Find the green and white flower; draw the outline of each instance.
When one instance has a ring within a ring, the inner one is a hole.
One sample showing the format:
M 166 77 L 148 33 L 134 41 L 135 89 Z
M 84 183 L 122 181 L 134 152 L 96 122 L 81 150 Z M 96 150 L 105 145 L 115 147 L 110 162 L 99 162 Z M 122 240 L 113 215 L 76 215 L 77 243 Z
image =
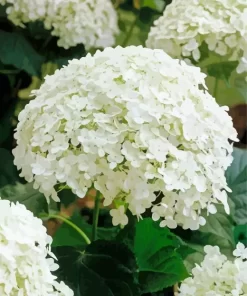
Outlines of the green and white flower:
M 247 1 L 243 0 L 238 0 L 234 1 L 228 0 L 190 0 L 186 1 L 182 0 L 173 0 L 171 4 L 167 6 L 162 17 L 154 22 L 154 26 L 152 27 L 146 42 L 147 47 L 163 49 L 171 56 L 177 58 L 189 59 L 193 62 L 197 62 L 200 58 L 202 54 L 202 49 L 201 45 L 205 43 L 209 51 L 213 52 L 219 56 L 221 61 L 236 61 L 239 63 L 236 71 L 239 73 L 247 72 Z
M 83 43 L 86 49 L 95 48 L 103 48 L 114 45 L 115 41 L 115 35 L 119 32 L 117 14 L 110 0 L 27 0 L 0 0 L 0 5 L 7 5 L 7 9 L 6 11 L 9 19 L 17 26 L 25 27 L 26 23 L 37 21 L 43 21 L 45 28 L 51 30 L 51 34 L 58 37 L 58 46 L 64 47 L 66 49 Z
M 0 289 L 0 295 L 3 296 L 66 296 L 73 296 L 74 294 L 72 290 L 62 282 L 57 282 L 55 276 L 51 273 L 59 268 L 54 260 L 56 258 L 51 251 L 52 238 L 46 234 L 46 229 L 43 225 L 41 220 L 33 216 L 33 213 L 26 209 L 24 205 L 11 203 L 7 200 L 0 200 Z
M 196 266 L 192 271 L 192 277 L 185 279 L 180 287 L 180 292 L 176 295 L 185 296 L 193 295 L 200 296 L 221 296 L 230 295 L 234 296 L 247 295 L 247 273 L 246 275 L 247 265 L 246 256 L 247 250 L 242 243 L 238 243 L 237 250 L 241 250 L 242 253 L 236 252 L 236 249 L 233 254 L 237 257 L 234 261 L 229 261 L 226 256 L 220 253 L 219 247 L 205 246 L 204 250 L 206 254 L 202 263 Z
M 15 164 L 22 170 L 21 175 L 29 182 L 34 181 L 35 187 L 45 194 L 47 198 L 51 197 L 58 202 L 56 186 L 67 184 L 77 196 L 83 197 L 92 185 L 104 195 L 104 202 L 106 206 L 117 200 L 118 204 L 126 204 L 134 216 L 140 217 L 148 208 L 152 208 L 154 220 L 162 219 L 160 225 L 174 228 L 179 225 L 186 229 L 197 229 L 206 222 L 201 215 L 202 208 L 213 214 L 217 211 L 213 204 L 222 203 L 229 214 L 226 191 L 228 189 L 224 174 L 226 169 L 232 161 L 232 146 L 227 139 L 237 140 L 237 135 L 226 107 L 220 107 L 205 89 L 205 75 L 196 67 L 188 66 L 184 61 L 174 60 L 161 50 L 154 50 L 131 46 L 126 48 L 106 48 L 103 52 L 97 51 L 94 56 L 89 55 L 79 60 L 72 60 L 67 67 L 57 71 L 53 76 L 48 76 L 40 89 L 34 92 L 36 98 L 30 102 L 20 114 L 16 134 L 17 146 L 14 150 Z M 164 196 L 158 204 L 155 192 L 160 192 Z M 126 218 L 121 214 L 121 221 L 126 225 Z M 115 225 L 119 219 L 114 219 Z

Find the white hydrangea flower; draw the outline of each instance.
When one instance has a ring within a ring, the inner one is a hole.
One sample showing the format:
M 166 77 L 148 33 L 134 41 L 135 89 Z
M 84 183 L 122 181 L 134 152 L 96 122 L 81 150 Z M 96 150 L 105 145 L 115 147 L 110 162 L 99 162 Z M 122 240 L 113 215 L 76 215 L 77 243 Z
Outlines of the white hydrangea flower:
M 14 23 L 16 25 L 21 27 L 25 27 L 24 23 L 33 22 L 39 20 L 43 20 L 46 14 L 47 0 L 41 0 L 43 1 L 37 0 L 0 0 L 0 5 L 7 5 L 7 7 L 6 12 L 10 21 Z
M 115 35 L 119 32 L 117 14 L 110 0 L 0 0 L 0 5 L 8 5 L 7 10 L 8 18 L 17 26 L 25 27 L 26 22 L 40 21 L 44 22 L 45 28 L 51 30 L 51 34 L 59 38 L 58 45 L 67 49 L 70 47 L 83 43 L 87 51 L 91 48 L 103 48 L 114 45 L 115 41 Z
M 3 296 L 65 296 L 73 296 L 74 294 L 72 290 L 62 282 L 57 282 L 55 277 L 51 272 L 56 270 L 58 267 L 54 260 L 56 258 L 50 249 L 52 240 L 47 234 L 41 220 L 33 216 L 32 212 L 26 209 L 24 205 L 11 203 L 7 200 L 0 200 L 0 289 L 0 295 Z
M 179 291 L 177 295 L 183 296 L 187 296 L 191 295 L 195 296 L 221 296 L 230 295 L 234 296 L 247 295 L 247 276 L 246 272 L 247 268 L 247 264 L 246 257 L 244 256 L 234 254 L 237 258 L 233 261 L 227 260 L 226 256 L 222 255 L 218 247 L 205 246 L 204 250 L 206 254 L 202 263 L 196 266 L 192 271 L 192 276 L 184 280 L 181 285 Z M 242 243 L 237 244 L 237 249 L 239 249 L 247 251 Z
M 229 138 L 237 141 L 237 135 L 226 107 L 220 107 L 205 89 L 205 74 L 201 73 L 199 68 L 188 66 L 185 62 L 172 59 L 163 51 L 131 46 L 126 48 L 108 48 L 101 52 L 97 51 L 94 56 L 89 55 L 79 60 L 72 60 L 67 67 L 57 71 L 53 76 L 48 76 L 39 90 L 34 92 L 37 98 L 30 102 L 20 114 L 16 133 L 17 147 L 13 150 L 17 167 L 22 170 L 21 175 L 29 182 L 34 181 L 35 186 L 48 197 L 58 200 L 56 188 L 67 184 L 77 196 L 83 197 L 92 185 L 105 197 L 104 203 L 106 207 L 115 200 L 127 204 L 131 212 L 139 218 L 148 208 L 152 208 L 153 218 L 157 220 L 162 219 L 161 226 L 175 227 L 180 224 L 184 228 L 197 229 L 206 222 L 201 215 L 202 209 L 206 209 L 210 215 L 217 211 L 213 204 L 222 203 L 229 213 L 226 194 L 227 186 L 224 173 L 232 161 L 232 145 L 228 143 Z M 165 196 L 158 203 L 155 192 L 160 192 Z
M 190 59 L 197 62 L 201 56 L 200 47 L 203 43 L 207 44 L 208 49 L 221 57 L 221 61 L 235 61 L 239 62 L 237 69 L 237 73 L 247 72 L 247 1 L 243 0 L 235 0 L 234 3 L 229 0 L 191 0 L 187 1 L 181 0 L 173 0 L 171 4 L 167 6 L 162 16 L 154 22 L 154 26 L 151 29 L 146 43 L 147 47 L 163 49 L 173 57 Z
M 84 44 L 87 51 L 89 48 L 103 48 L 114 45 L 115 41 L 115 35 L 119 32 L 117 14 L 110 0 L 52 0 L 48 0 L 48 13 L 45 22 L 45 27 L 52 30 L 52 35 L 59 37 L 58 45 L 66 48 L 80 44 Z

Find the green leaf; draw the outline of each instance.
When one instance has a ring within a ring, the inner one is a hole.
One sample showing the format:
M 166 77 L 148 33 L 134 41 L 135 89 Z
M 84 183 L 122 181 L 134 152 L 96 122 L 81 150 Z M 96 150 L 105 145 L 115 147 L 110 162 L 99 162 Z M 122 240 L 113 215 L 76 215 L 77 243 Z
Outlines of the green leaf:
M 136 224 L 137 220 L 135 216 L 128 210 L 126 213 L 126 214 L 128 217 L 128 224 L 122 229 L 119 232 L 116 237 L 116 240 L 122 242 L 127 245 L 130 249 L 130 250 L 134 252 L 134 244 L 136 232 Z
M 64 281 L 74 292 L 74 296 L 83 296 L 85 295 L 81 295 L 79 287 L 80 280 L 79 273 L 79 269 L 80 265 L 79 263 L 81 254 L 80 251 L 72 247 L 58 247 L 56 248 L 52 248 L 52 252 L 54 253 L 58 260 L 57 262 L 59 266 L 59 269 L 53 274 L 57 276 L 59 281 Z
M 247 224 L 243 225 L 237 225 L 234 230 L 234 232 L 236 244 L 239 242 L 243 243 L 246 247 L 247 245 Z
M 159 12 L 162 12 L 164 10 L 166 2 L 162 0 L 141 0 L 141 7 L 146 7 L 150 8 Z
M 53 247 L 64 246 L 70 246 L 83 248 L 87 247 L 85 242 L 80 235 L 80 234 L 73 229 L 68 224 L 64 223 L 63 223 L 59 229 L 56 232 L 55 236 L 54 236 L 52 245 Z M 76 225 L 90 238 L 92 233 L 92 225 L 89 225 L 83 218 L 77 210 L 72 217 L 71 216 L 70 221 L 74 223 Z M 109 240 L 114 239 L 117 234 L 118 228 L 114 227 L 110 228 L 104 228 L 98 227 L 98 238 L 101 239 Z
M 233 246 L 234 244 L 233 224 L 232 221 L 231 216 L 227 215 L 222 205 L 218 205 L 217 208 L 217 213 L 208 215 L 204 211 L 202 214 L 207 221 L 205 225 L 200 227 L 200 232 L 213 234 L 223 239 L 227 239 Z
M 47 212 L 48 210 L 48 205 L 46 200 L 43 194 L 42 194 L 37 190 L 34 189 L 32 183 L 23 184 L 19 183 L 14 184 L 16 185 L 7 185 L 0 189 L 0 197 L 3 199 L 7 199 L 11 201 L 12 202 L 18 202 L 25 205 L 27 209 L 33 212 L 35 216 L 38 216 L 40 212 Z
M 145 42 L 147 38 L 147 36 L 150 30 L 150 24 L 146 24 L 142 22 L 136 14 L 131 11 L 127 11 L 122 9 L 119 9 L 119 22 L 121 29 L 121 31 L 116 38 L 116 45 L 122 45 L 124 41 L 132 27 L 134 25 L 132 33 L 129 38 L 127 43 L 126 46 L 131 45 L 145 45 Z
M 62 48 L 57 47 L 59 48 L 54 49 L 53 54 L 53 58 L 51 55 L 50 61 L 56 64 L 60 67 L 65 66 L 67 65 L 69 60 L 75 59 L 79 59 L 85 56 L 86 54 L 86 52 L 84 46 L 80 44 L 74 47 L 72 47 L 66 50 Z
M 2 5 L 0 5 L 0 18 L 4 18 L 5 20 L 6 16 L 6 6 Z
M 237 90 L 242 96 L 244 100 L 245 103 L 247 103 L 247 82 L 245 78 L 247 77 L 245 76 L 243 77 L 239 76 L 234 79 L 234 85 Z
M 184 262 L 185 265 L 188 271 L 191 272 L 191 270 L 196 266 L 194 265 L 199 264 L 203 261 L 205 254 L 203 248 L 203 246 L 199 246 L 194 246 L 197 247 L 194 253 L 188 255 Z M 192 245 L 191 246 L 192 248 Z
M 200 58 L 199 63 L 195 61 L 194 63 L 197 64 L 201 63 L 207 59 L 209 58 L 209 51 L 207 43 L 204 41 L 203 41 L 199 48 L 200 52 Z
M 67 207 L 71 204 L 75 202 L 78 198 L 78 196 L 73 193 L 71 189 L 66 189 L 68 188 L 64 189 L 58 193 L 58 195 L 62 204 L 66 207 Z
M 203 249 L 205 245 L 209 245 L 218 246 L 223 254 L 224 254 L 230 259 L 232 258 L 232 254 L 235 244 L 234 238 L 233 225 L 231 217 L 226 214 L 224 210 L 223 206 L 217 206 L 217 214 L 212 214 L 208 216 L 203 212 L 203 216 L 207 219 L 207 223 L 204 226 L 200 227 L 199 231 L 193 231 L 189 241 L 186 242 L 190 248 L 194 249 L 195 253 L 188 255 L 185 262 L 187 269 L 190 270 L 194 267 L 195 263 L 199 264 L 202 260 L 204 256 L 204 252 Z
M 223 254 L 227 256 L 228 259 L 233 259 L 233 257 L 232 253 L 234 249 L 233 245 L 228 241 L 228 240 L 216 235 L 208 233 L 202 233 L 198 231 L 195 231 L 193 237 L 187 243 L 190 248 L 194 251 L 186 257 L 185 261 L 185 265 L 188 271 L 191 272 L 192 268 L 194 268 L 196 264 L 200 264 L 202 261 L 205 255 L 204 250 L 204 246 L 209 245 L 214 246 L 218 246 Z
M 14 184 L 14 183 L 18 177 L 17 169 L 16 168 L 13 163 L 13 157 L 11 153 L 7 150 L 2 148 L 0 148 L 0 160 L 2 164 L 0 167 L 0 188 L 10 183 L 10 184 Z M 0 131 L 1 133 L 1 128 Z
M 118 242 L 110 241 L 98 240 L 87 246 L 85 253 L 83 253 L 80 259 L 80 289 L 81 295 L 90 295 L 113 296 L 136 296 L 140 295 L 136 277 L 137 268 L 134 255 L 128 248 L 126 245 Z
M 238 64 L 238 62 L 234 61 L 230 61 L 228 62 L 224 62 L 214 63 L 207 66 L 207 71 L 208 75 L 216 78 L 224 80 L 227 82 L 228 82 L 230 77 L 232 73 L 236 68 Z
M 146 218 L 137 223 L 134 247 L 136 257 L 139 268 L 139 280 L 143 292 L 156 292 L 162 290 L 167 287 L 169 287 L 189 276 L 183 262 L 182 258 L 179 252 L 180 242 L 174 234 L 172 234 L 168 228 L 162 228 L 150 218 Z
M 247 167 L 247 150 L 244 149 L 234 148 L 233 155 L 233 161 L 231 165 L 228 169 L 226 173 L 226 177 L 228 185 L 231 188 L 232 192 L 228 194 L 230 199 L 235 203 L 234 221 L 238 224 L 247 224 Z
M 44 43 L 47 39 L 52 37 L 51 34 L 51 32 L 49 30 L 45 29 L 44 24 L 42 21 L 37 21 L 33 22 L 27 23 L 26 27 L 30 37 L 34 38 L 35 39 L 42 39 Z
M 16 67 L 17 69 L 24 70 L 31 75 L 35 76 L 39 76 L 41 68 L 41 66 L 44 61 L 44 57 L 43 57 L 37 53 L 23 35 L 14 32 L 11 33 L 0 30 L 0 61 L 6 65 L 11 65 Z
M 12 130 L 11 121 L 9 117 L 7 116 L 3 116 L 5 117 L 1 120 L 0 125 L 0 144 L 2 144 L 10 135 Z
M 204 251 L 204 246 L 207 245 L 218 246 L 223 254 L 227 256 L 229 260 L 233 258 L 232 253 L 235 247 L 234 238 L 233 226 L 229 217 L 225 214 L 223 209 L 218 209 L 218 213 L 211 215 L 207 217 L 208 220 L 206 225 L 202 227 L 197 231 L 191 232 L 190 239 L 185 243 L 195 252 L 190 254 L 186 257 L 185 264 L 189 272 L 194 267 L 196 263 L 200 264 L 203 259 L 205 254 Z M 223 218 L 224 214 L 226 216 Z

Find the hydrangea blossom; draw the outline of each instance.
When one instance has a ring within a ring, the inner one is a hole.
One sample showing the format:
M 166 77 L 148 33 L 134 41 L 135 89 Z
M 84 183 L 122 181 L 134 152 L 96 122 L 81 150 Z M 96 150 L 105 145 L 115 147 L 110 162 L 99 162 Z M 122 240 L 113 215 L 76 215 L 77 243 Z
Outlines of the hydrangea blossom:
M 247 1 L 243 0 L 237 0 L 233 2 L 228 0 L 191 0 L 187 1 L 181 0 L 173 0 L 171 4 L 165 9 L 163 16 L 156 20 L 149 34 L 146 45 L 151 48 L 159 48 L 164 50 L 173 57 L 180 58 L 190 58 L 191 61 L 198 61 L 201 56 L 201 46 L 205 42 L 209 50 L 220 56 L 222 61 L 235 61 L 239 62 L 237 69 L 238 73 L 247 72 Z
M 24 24 L 29 22 L 33 22 L 39 20 L 43 20 L 46 14 L 47 0 L 41 0 L 43 1 L 37 0 L 0 0 L 0 5 L 7 5 L 6 13 L 7 13 L 9 20 L 18 26 L 24 27 Z
M 58 266 L 54 261 L 55 255 L 50 251 L 52 238 L 46 234 L 46 230 L 41 220 L 33 216 L 32 212 L 26 209 L 24 205 L 12 203 L 6 200 L 0 200 L 0 289 L 0 296 L 19 296 L 23 295 L 42 296 L 74 296 L 73 291 L 62 282 L 57 282 L 55 277 L 51 272 L 56 270 Z
M 205 219 L 201 216 L 201 210 L 205 209 L 213 215 L 216 211 L 214 204 L 222 202 L 229 213 L 226 191 L 228 189 L 224 175 L 226 169 L 232 161 L 232 146 L 227 139 L 237 140 L 237 135 L 226 107 L 220 107 L 205 89 L 205 74 L 201 73 L 199 68 L 186 65 L 184 61 L 174 60 L 161 50 L 154 50 L 131 46 L 126 48 L 106 48 L 103 52 L 97 51 L 94 56 L 89 55 L 79 60 L 72 60 L 67 67 L 56 71 L 53 76 L 48 76 L 40 89 L 34 92 L 36 98 L 30 102 L 20 114 L 16 134 L 17 146 L 14 150 L 15 163 L 23 176 L 48 197 L 58 200 L 56 188 L 67 184 L 77 196 L 83 197 L 91 186 L 100 191 L 104 197 L 104 205 L 108 206 L 115 201 L 119 204 L 126 204 L 133 214 L 139 217 L 150 207 L 155 220 L 162 220 L 160 225 L 175 228 L 178 224 L 185 228 L 196 229 L 205 223 Z M 121 221 L 114 219 L 115 223 L 126 224 L 126 217 L 121 212 Z M 156 196 L 165 195 L 160 201 Z
M 238 243 L 237 249 L 245 250 L 245 257 L 240 253 L 234 254 L 237 258 L 233 261 L 229 261 L 226 256 L 221 254 L 219 247 L 205 246 L 204 250 L 206 254 L 203 262 L 192 270 L 192 276 L 184 280 L 180 287 L 180 292 L 176 295 L 185 296 L 193 295 L 200 296 L 221 296 L 230 295 L 234 296 L 247 295 L 247 276 L 246 272 L 247 268 L 246 254 L 247 250 L 242 243 Z
M 64 47 L 65 49 L 80 44 L 84 44 L 87 50 L 93 47 L 96 48 L 102 48 L 114 45 L 115 41 L 115 36 L 119 31 L 117 21 L 117 14 L 110 0 L 28 0 L 0 0 L 0 5 L 8 5 L 7 11 L 8 17 L 15 25 L 24 27 L 27 22 L 40 21 L 44 22 L 45 28 L 51 30 L 51 34 L 58 37 L 58 46 Z
M 119 32 L 118 25 L 117 14 L 110 0 L 61 0 L 55 1 L 48 0 L 49 4 L 48 15 L 45 20 L 45 27 L 52 30 L 52 35 L 59 37 L 58 45 L 67 48 L 83 43 L 87 51 L 89 48 L 103 48 L 114 45 L 115 41 L 115 35 Z

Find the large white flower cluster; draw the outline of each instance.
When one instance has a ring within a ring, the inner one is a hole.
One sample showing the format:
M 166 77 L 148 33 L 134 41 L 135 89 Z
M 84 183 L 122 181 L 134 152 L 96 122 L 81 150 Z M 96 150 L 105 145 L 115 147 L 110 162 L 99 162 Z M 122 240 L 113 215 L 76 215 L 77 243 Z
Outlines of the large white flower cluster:
M 173 57 L 184 58 L 189 58 L 193 61 L 199 61 L 201 54 L 200 47 L 204 41 L 207 45 L 208 49 L 221 56 L 221 61 L 238 61 L 237 73 L 247 72 L 247 1 L 243 0 L 237 0 L 233 2 L 229 0 L 190 0 L 186 1 L 182 0 L 173 0 L 171 4 L 165 9 L 163 16 L 156 20 L 150 32 L 146 43 L 149 48 L 159 48 L 164 50 Z
M 154 221 L 162 218 L 161 226 L 175 227 L 179 224 L 185 228 L 196 229 L 206 221 L 201 216 L 201 209 L 207 209 L 209 213 L 216 213 L 215 203 L 223 203 L 227 212 L 229 212 L 226 193 L 227 187 L 224 172 L 231 162 L 232 146 L 227 139 L 237 140 L 230 116 L 226 112 L 227 108 L 218 106 L 214 99 L 205 89 L 205 74 L 201 73 L 199 68 L 188 66 L 185 62 L 172 59 L 163 51 L 131 46 L 126 48 L 108 48 L 101 52 L 97 51 L 94 56 L 89 55 L 79 60 L 72 60 L 67 67 L 56 71 L 53 76 L 48 76 L 39 90 L 34 92 L 36 98 L 30 102 L 20 114 L 16 134 L 17 146 L 14 150 L 15 164 L 22 170 L 21 175 L 29 182 L 34 181 L 35 186 L 48 197 L 58 200 L 56 188 L 67 184 L 77 196 L 83 197 L 92 185 L 105 197 L 104 204 L 109 206 L 115 199 L 120 205 L 125 203 L 134 215 L 141 216 L 148 208 L 152 208 Z M 114 218 L 115 224 L 126 224 L 127 220 L 122 207 L 117 211 L 112 211 L 113 215 L 123 218 Z M 161 200 L 155 196 L 165 195 Z
M 118 25 L 117 14 L 110 0 L 0 0 L 0 5 L 8 4 L 7 13 L 9 19 L 16 25 L 24 27 L 27 22 L 40 21 L 44 22 L 45 28 L 51 30 L 51 34 L 59 38 L 58 45 L 67 49 L 70 47 L 80 44 L 84 44 L 86 49 L 95 48 L 103 48 L 114 45 L 115 41 L 115 35 L 119 32 Z
M 11 203 L 6 200 L 0 200 L 0 289 L 0 296 L 73 296 L 73 291 L 62 282 L 57 282 L 55 277 L 51 272 L 56 270 L 58 266 L 54 261 L 55 257 L 50 249 L 52 238 L 46 234 L 46 230 L 41 220 L 33 216 L 32 212 L 26 209 L 24 205 Z
M 247 266 L 247 250 L 242 243 L 238 243 L 236 250 L 232 254 L 237 257 L 234 261 L 227 260 L 226 256 L 222 254 L 217 246 L 205 246 L 204 250 L 206 254 L 203 262 L 192 270 L 192 277 L 185 279 L 183 283 L 181 284 L 179 293 L 176 295 L 185 296 L 222 296 L 229 295 L 234 296 L 247 295 L 247 272 L 246 274 Z

